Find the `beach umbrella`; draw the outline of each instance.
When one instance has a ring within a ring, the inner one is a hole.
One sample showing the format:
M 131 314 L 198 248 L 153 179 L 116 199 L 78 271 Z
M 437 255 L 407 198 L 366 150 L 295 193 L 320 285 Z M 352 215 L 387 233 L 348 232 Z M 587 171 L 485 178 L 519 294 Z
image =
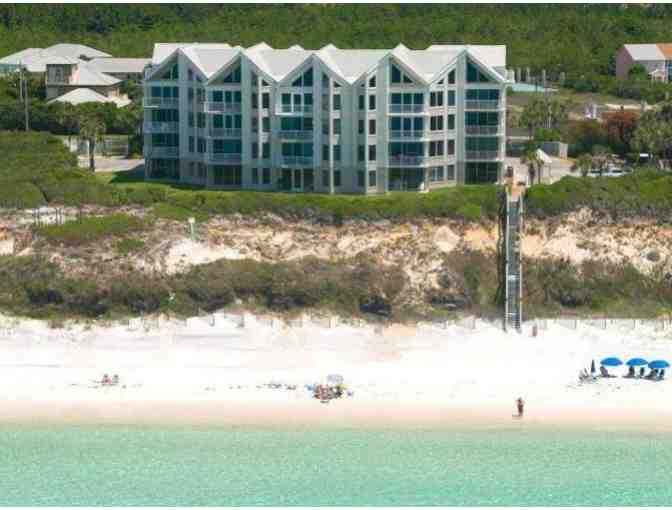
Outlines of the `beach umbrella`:
M 338 374 L 332 374 L 327 377 L 327 383 L 333 385 L 338 385 L 343 384 L 344 380 L 343 376 Z
M 648 363 L 645 359 L 641 358 L 633 358 L 629 360 L 625 363 L 629 366 L 633 367 L 638 366 L 643 366 L 648 364 Z
M 649 368 L 654 369 L 665 369 L 670 367 L 670 365 L 667 361 L 663 360 L 654 360 L 648 364 Z
M 622 365 L 624 363 L 618 358 L 614 357 L 610 357 L 602 360 L 601 363 L 602 366 L 609 366 L 613 367 Z

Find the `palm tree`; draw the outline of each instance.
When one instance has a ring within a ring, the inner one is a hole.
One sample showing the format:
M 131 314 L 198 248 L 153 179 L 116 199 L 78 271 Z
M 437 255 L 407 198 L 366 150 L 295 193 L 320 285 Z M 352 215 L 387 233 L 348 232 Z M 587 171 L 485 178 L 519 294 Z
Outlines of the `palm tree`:
M 527 166 L 530 184 L 534 184 L 535 175 L 539 176 L 538 177 L 538 182 L 541 183 L 541 171 L 543 167 L 544 163 L 539 154 L 536 148 L 531 147 L 526 150 L 526 152 L 521 156 L 520 161 L 521 163 Z
M 610 152 L 608 148 L 600 145 L 595 145 L 592 151 L 593 155 L 591 159 L 593 166 L 597 168 L 601 177 L 608 168 L 611 160 Z
M 582 177 L 586 177 L 593 165 L 593 157 L 589 154 L 585 153 L 585 154 L 580 155 L 577 159 L 575 163 L 574 168 L 579 170 L 582 176 Z
M 94 112 L 85 112 L 79 120 L 79 137 L 88 141 L 89 149 L 89 168 L 93 173 L 95 170 L 95 151 L 96 143 L 103 140 L 103 136 L 106 132 L 106 126 L 102 118 Z

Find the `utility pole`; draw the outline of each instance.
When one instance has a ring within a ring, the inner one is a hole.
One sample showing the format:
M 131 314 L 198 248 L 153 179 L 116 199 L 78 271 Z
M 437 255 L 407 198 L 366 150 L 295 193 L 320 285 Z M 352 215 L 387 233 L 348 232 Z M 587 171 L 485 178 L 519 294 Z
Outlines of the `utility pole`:
M 20 62 L 20 97 L 24 103 L 25 130 L 27 133 L 30 129 L 29 124 L 28 94 L 28 82 L 27 78 L 24 74 L 25 68 Z

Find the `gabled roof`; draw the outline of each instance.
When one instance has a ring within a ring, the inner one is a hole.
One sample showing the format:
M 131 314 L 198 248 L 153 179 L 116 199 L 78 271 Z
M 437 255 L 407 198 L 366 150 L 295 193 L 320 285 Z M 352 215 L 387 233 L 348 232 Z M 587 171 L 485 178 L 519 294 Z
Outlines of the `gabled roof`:
M 100 86 L 113 85 L 121 82 L 122 81 L 114 77 L 95 70 L 88 66 L 88 64 L 83 63 L 78 66 L 77 72 L 74 73 L 73 79 L 70 83 L 70 85 L 88 86 Z
M 665 60 L 665 56 L 658 46 L 657 44 L 627 44 L 623 46 L 628 53 L 629 53 L 632 59 L 638 61 L 648 61 Z
M 427 51 L 454 51 L 459 52 L 464 50 L 468 50 L 472 54 L 476 56 L 484 64 L 493 67 L 506 67 L 506 45 L 475 45 L 453 44 L 436 44 L 428 47 Z
M 28 48 L 0 59 L 0 64 L 12 64 L 17 65 L 26 59 L 40 54 L 44 51 L 42 48 Z
M 227 44 L 215 44 L 183 43 L 167 44 L 161 43 L 155 45 L 153 58 L 154 72 L 164 66 L 170 58 L 179 51 L 192 61 L 195 66 L 211 81 L 228 67 L 233 59 L 241 55 L 247 57 L 252 65 L 267 79 L 276 82 L 281 82 L 289 77 L 311 58 L 318 58 L 333 74 L 336 79 L 352 84 L 376 69 L 386 58 L 393 57 L 413 79 L 425 85 L 429 84 L 438 79 L 461 54 L 466 53 L 493 78 L 499 81 L 507 79 L 502 74 L 506 61 L 506 46 L 458 45 L 432 45 L 426 50 L 411 50 L 401 44 L 391 50 L 385 49 L 340 49 L 330 44 L 318 50 L 305 50 L 296 45 L 286 49 L 275 50 L 263 42 L 246 49 L 239 47 L 233 48 Z
M 49 53 L 66 57 L 79 58 L 84 57 L 88 59 L 107 57 L 111 57 L 111 55 L 93 48 L 80 44 L 60 43 L 44 49 Z
M 127 106 L 131 101 L 127 99 L 115 98 L 109 98 L 90 89 L 86 88 L 78 88 L 49 101 L 48 104 L 56 102 L 68 103 L 74 105 L 92 102 L 97 103 L 114 103 L 119 107 Z
M 97 58 L 88 62 L 87 65 L 91 68 L 99 72 L 106 73 L 142 73 L 144 69 L 152 60 L 148 58 Z
M 56 55 L 45 51 L 34 54 L 22 60 L 22 63 L 30 73 L 42 73 L 46 72 L 46 66 L 50 64 L 78 64 L 84 62 L 74 58 Z

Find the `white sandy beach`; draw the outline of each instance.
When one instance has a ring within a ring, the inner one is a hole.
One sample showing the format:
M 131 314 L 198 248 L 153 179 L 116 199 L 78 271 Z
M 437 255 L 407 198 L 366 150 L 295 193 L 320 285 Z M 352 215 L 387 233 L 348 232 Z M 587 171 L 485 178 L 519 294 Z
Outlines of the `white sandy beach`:
M 301 328 L 271 327 L 247 320 L 244 328 L 221 318 L 213 326 L 198 318 L 182 323 L 163 323 L 157 329 L 131 331 L 127 326 L 53 329 L 38 321 L 20 321 L 0 335 L 0 422 L 43 422 L 138 424 L 269 425 L 359 427 L 434 427 L 571 426 L 590 428 L 672 430 L 672 411 L 667 404 L 672 394 L 672 372 L 661 382 L 623 379 L 624 367 L 611 370 L 620 377 L 579 385 L 578 371 L 607 356 L 672 359 L 672 329 L 663 332 L 642 326 L 635 330 L 611 326 L 606 330 L 582 325 L 576 331 L 552 323 L 534 339 L 527 328 L 523 334 L 505 333 L 490 324 L 478 322 L 475 330 L 454 326 L 446 328 L 396 326 L 380 330 L 372 326 L 327 328 L 309 324 Z M 341 374 L 354 396 L 322 404 L 313 399 L 304 385 L 321 382 L 331 373 Z M 121 386 L 104 388 L 95 383 L 104 373 L 120 375 Z M 513 420 L 514 400 L 521 395 L 527 403 L 525 420 Z M 298 386 L 296 390 L 267 388 L 269 382 Z

